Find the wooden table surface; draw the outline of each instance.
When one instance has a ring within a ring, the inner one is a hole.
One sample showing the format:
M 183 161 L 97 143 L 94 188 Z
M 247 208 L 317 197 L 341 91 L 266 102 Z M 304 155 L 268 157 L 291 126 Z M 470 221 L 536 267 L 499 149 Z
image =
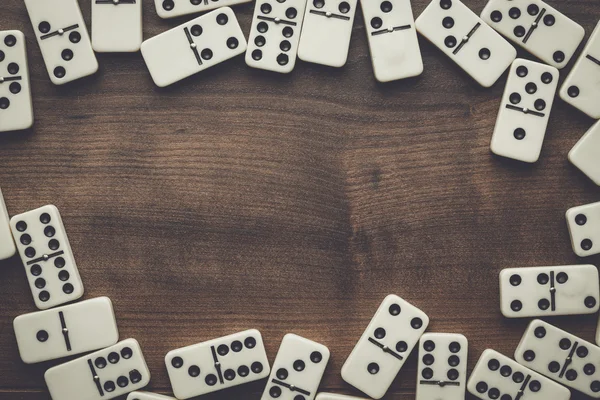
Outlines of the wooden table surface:
M 493 156 L 488 150 L 506 75 L 492 89 L 482 89 L 432 45 L 420 37 L 425 67 L 422 77 L 379 85 L 373 77 L 361 11 L 357 13 L 347 66 L 337 69 L 299 62 L 292 74 L 285 76 L 247 68 L 241 56 L 164 90 L 154 86 L 139 54 L 99 55 L 100 72 L 63 88 L 50 83 L 22 0 L 1 0 L 0 29 L 21 29 L 27 37 L 36 121 L 31 131 L 0 135 L 0 182 L 11 216 L 52 202 L 60 209 L 85 287 L 85 299 L 108 295 L 114 304 L 121 336 L 139 339 L 153 376 L 148 390 L 171 393 L 163 358 L 169 350 L 250 328 L 261 329 L 272 362 L 284 333 L 293 332 L 328 345 L 333 355 L 320 389 L 342 393 L 361 395 L 340 379 L 340 368 L 384 296 L 394 292 L 425 311 L 432 320 L 428 331 L 464 333 L 470 341 L 469 372 L 484 349 L 490 347 L 511 356 L 528 321 L 504 319 L 499 312 L 498 273 L 504 267 L 592 263 L 600 266 L 600 257 L 579 260 L 572 251 L 563 213 L 570 207 L 600 200 L 600 189 L 567 161 L 567 152 L 594 122 L 560 100 L 556 100 L 540 162 L 529 166 Z M 35 310 L 21 263 L 17 257 L 0 263 L 0 399 L 48 400 L 42 373 L 58 361 L 28 367 L 19 360 L 12 324 L 13 317 Z M 591 33 L 600 15 L 599 0 L 549 0 Z M 384 399 L 414 399 L 417 357 L 414 352 Z M 597 316 L 551 318 L 559 326 L 593 342 Z M 146 39 L 188 19 L 160 20 L 150 0 L 144 0 L 144 31 Z M 202 397 L 211 400 L 240 399 L 259 400 L 265 381 Z M 250 29 L 253 3 L 234 7 L 245 33 Z M 465 3 L 479 14 L 485 2 L 469 0 Z M 414 13 L 419 16 L 428 1 L 414 0 Z M 83 12 L 89 27 L 90 1 L 80 1 Z

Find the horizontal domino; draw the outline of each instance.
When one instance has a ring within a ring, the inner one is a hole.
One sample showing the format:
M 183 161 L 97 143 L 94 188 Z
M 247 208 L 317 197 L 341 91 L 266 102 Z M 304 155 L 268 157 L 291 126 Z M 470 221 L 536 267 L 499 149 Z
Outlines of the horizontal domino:
M 0 260 L 8 259 L 9 258 L 16 254 L 16 248 L 10 228 L 9 217 L 4 200 L 1 189 L 0 190 Z
M 583 39 L 585 34 L 584 28 L 557 10 L 541 0 L 490 0 L 481 14 L 481 18 L 506 37 L 548 64 L 559 69 L 563 68 L 567 65 Z
M 92 4 L 92 47 L 97 52 L 135 52 L 139 51 L 143 39 L 142 26 L 142 0 L 91 0 Z
M 597 185 L 600 185 L 600 122 L 597 122 L 592 126 L 570 151 L 568 157 L 570 162 L 580 170 Z M 596 104 L 600 104 L 600 99 L 597 99 L 599 103 L 593 102 Z M 586 83 L 586 88 L 590 87 Z
M 223 7 L 206 14 L 143 42 L 141 48 L 142 55 L 155 84 L 160 87 L 165 87 L 245 52 L 247 43 L 233 10 L 227 7 Z
M 591 256 L 600 253 L 600 202 L 570 208 L 566 213 L 567 224 L 571 240 L 572 247 L 575 254 L 581 257 Z
M 564 82 L 559 93 L 562 99 L 594 119 L 600 119 L 600 24 L 599 22 L 590 37 L 582 53 Z
M 588 314 L 598 312 L 600 291 L 598 269 L 593 265 L 571 265 L 566 266 L 531 267 L 527 268 L 510 268 L 502 270 L 499 276 L 500 286 L 500 304 L 502 314 L 508 318 L 516 318 L 567 315 Z
M 566 386 L 577 390 L 593 398 L 600 398 L 600 349 L 593 344 L 541 320 L 534 320 L 528 326 L 515 352 L 516 361 Z
M 162 18 L 167 19 L 189 14 L 199 13 L 215 9 L 221 7 L 226 7 L 249 2 L 253 0 L 154 0 L 155 7 L 158 15 Z
M 10 221 L 11 229 L 20 256 L 23 263 L 37 309 L 43 310 L 72 301 L 82 297 L 84 290 L 62 219 L 58 210 L 55 205 L 47 205 L 37 209 L 13 216 Z
M 136 391 L 131 393 L 127 396 L 127 400 L 176 400 L 175 398 L 168 396 L 153 393 Z
M 467 385 L 468 392 L 483 400 L 495 399 L 506 400 L 510 399 L 533 400 L 569 400 L 571 394 L 569 390 L 538 373 L 491 349 L 487 349 L 482 354 L 472 372 Z
M 48 369 L 44 375 L 47 387 L 53 400 L 109 400 L 143 388 L 150 382 L 150 374 L 139 344 L 135 339 L 127 339 L 112 346 L 60 365 Z
M 15 334 L 21 359 L 28 364 L 41 362 L 91 351 L 110 346 L 117 343 L 119 335 L 112 304 L 108 297 L 100 297 L 65 306 L 18 316 L 13 322 Z
M 357 397 L 344 395 L 329 393 L 321 393 L 317 395 L 316 400 L 365 400 L 367 399 Z
M 10 30 L 6 31 L 0 31 L 0 132 L 4 132 L 27 129 L 31 127 L 34 123 L 28 61 L 26 51 L 26 42 L 25 37 L 22 32 L 15 30 Z
M 210 393 L 263 379 L 269 376 L 270 369 L 261 334 L 257 329 L 249 330 L 170 351 L 165 357 L 165 362 L 168 374 L 175 397 L 179 399 L 185 399 Z

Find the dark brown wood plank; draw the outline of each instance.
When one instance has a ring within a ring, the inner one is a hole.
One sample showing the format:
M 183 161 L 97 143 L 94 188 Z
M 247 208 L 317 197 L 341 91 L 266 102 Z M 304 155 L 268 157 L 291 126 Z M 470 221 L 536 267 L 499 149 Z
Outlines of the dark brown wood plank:
M 162 358 L 171 349 L 249 328 L 261 329 L 272 361 L 283 335 L 291 331 L 329 345 L 333 355 L 321 389 L 359 395 L 339 377 L 340 368 L 383 297 L 394 292 L 423 309 L 432 319 L 429 331 L 461 332 L 470 339 L 470 370 L 483 350 L 489 346 L 511 356 L 528 321 L 505 320 L 499 313 L 497 273 L 504 267 L 584 263 L 600 264 L 600 256 L 581 261 L 571 252 L 564 216 L 567 207 L 600 200 L 600 189 L 567 162 L 567 153 L 593 121 L 557 99 L 540 162 L 531 167 L 492 156 L 488 147 L 506 77 L 491 89 L 480 88 L 427 41 L 421 40 L 426 71 L 421 77 L 382 85 L 373 79 L 361 12 L 357 13 L 348 65 L 338 70 L 299 62 L 293 74 L 283 76 L 247 68 L 240 57 L 166 89 L 154 88 L 140 55 L 99 55 L 100 73 L 62 88 L 50 84 L 22 0 L 3 0 L 0 29 L 21 29 L 27 35 L 36 119 L 34 130 L 0 136 L 0 183 L 11 215 L 53 202 L 61 211 L 86 289 L 85 298 L 107 295 L 113 300 L 122 338 L 136 337 L 141 343 L 153 375 L 150 388 L 167 394 L 170 388 Z M 20 262 L 15 258 L 0 264 L 0 399 L 46 400 L 43 371 L 57 362 L 27 367 L 19 359 L 11 324 L 14 316 L 35 310 Z M 549 1 L 592 32 L 600 11 L 597 0 Z M 416 357 L 414 353 L 385 399 L 413 398 L 416 378 Z M 597 316 L 555 318 L 550 321 L 591 341 L 595 332 Z M 144 1 L 144 35 L 146 39 L 188 19 L 159 20 L 151 0 Z M 259 399 L 264 381 L 202 398 L 211 399 Z M 234 7 L 245 33 L 250 29 L 253 3 Z M 413 0 L 416 16 L 426 7 L 427 0 Z M 479 13 L 485 3 L 469 0 L 464 3 Z M 89 25 L 90 3 L 80 2 Z

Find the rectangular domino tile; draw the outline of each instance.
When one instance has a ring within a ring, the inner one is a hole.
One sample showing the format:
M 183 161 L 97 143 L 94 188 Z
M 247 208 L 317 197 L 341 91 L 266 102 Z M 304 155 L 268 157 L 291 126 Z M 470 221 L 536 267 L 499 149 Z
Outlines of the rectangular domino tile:
M 167 18 L 172 18 L 184 15 L 203 12 L 215 9 L 221 7 L 226 7 L 249 2 L 253 0 L 154 0 L 156 10 L 159 17 L 166 19 Z
M 13 236 L 27 275 L 36 306 L 42 310 L 76 300 L 83 295 L 84 289 L 59 211 L 54 205 L 47 205 L 40 208 L 12 217 L 10 223 Z
M 597 312 L 599 307 L 600 288 L 598 270 L 594 265 L 572 265 L 566 266 L 531 267 L 527 268 L 510 268 L 502 270 L 499 276 L 500 282 L 500 304 L 502 314 L 508 318 L 536 317 L 566 315 L 589 314 Z
M 541 0 L 490 0 L 482 12 L 481 17 L 488 24 L 513 42 L 519 45 L 546 63 L 560 69 L 564 68 L 568 64 L 584 37 L 585 31 L 581 26 Z
M 9 217 L 4 200 L 1 189 L 0 190 L 0 260 L 7 259 L 11 257 L 16 253 L 16 249 L 15 245 L 10 228 Z
M 539 160 L 559 79 L 559 73 L 557 69 L 551 66 L 523 59 L 516 59 L 512 64 L 502 99 L 490 146 L 492 152 L 501 156 L 529 163 L 533 163 Z
M 467 390 L 475 396 L 483 400 L 508 398 L 516 400 L 569 400 L 571 394 L 569 390 L 538 373 L 491 349 L 487 349 L 482 354 L 472 372 L 467 385 Z
M 313 400 L 315 396 L 330 357 L 330 352 L 326 346 L 293 334 L 287 334 L 283 339 L 272 368 L 271 374 L 261 400 L 295 400 L 299 395 L 305 400 Z
M 343 380 L 375 399 L 379 399 L 384 396 L 429 323 L 429 318 L 425 313 L 396 295 L 389 295 L 383 301 L 366 329 L 342 367 L 341 372 Z
M 92 43 L 93 49 L 97 52 L 135 52 L 139 51 L 143 39 L 142 28 L 142 0 L 91 0 L 92 4 Z
M 352 396 L 343 395 L 330 393 L 321 393 L 317 395 L 316 400 L 367 400 L 365 399 Z
M 185 399 L 210 393 L 269 377 L 270 369 L 261 334 L 258 330 L 252 329 L 220 338 L 170 351 L 165 357 L 165 363 L 175 397 L 179 399 Z
M 142 388 L 150 382 L 150 374 L 138 342 L 134 339 L 127 339 L 112 346 L 47 370 L 44 376 L 51 396 L 53 400 L 109 400 L 114 398 Z
M 515 360 L 521 364 L 550 378 L 566 386 L 577 390 L 593 398 L 600 398 L 600 349 L 593 344 L 579 338 L 550 324 L 540 320 L 534 320 L 529 325 L 515 351 Z
M 51 360 L 95 350 L 116 344 L 119 336 L 112 304 L 108 297 L 100 297 L 48 310 L 21 315 L 13 320 L 13 325 L 21 359 L 28 364 Z
M 516 49 L 491 28 L 466 6 L 458 0 L 433 0 L 430 4 L 416 20 L 417 31 L 431 42 L 449 57 L 461 68 L 483 87 L 491 87 L 511 64 L 516 57 Z
M 88 32 L 77 0 L 24 0 L 46 67 L 52 83 L 60 85 L 94 74 L 98 69 L 98 63 L 89 38 Z
M 246 49 L 247 43 L 233 10 L 227 7 L 223 7 L 206 14 L 143 42 L 141 49 L 142 54 L 153 80 L 157 86 L 162 87 L 167 86 L 206 69 L 243 53 Z
M 298 51 L 298 56 L 302 61 L 336 67 L 341 67 L 346 64 L 355 14 L 357 6 L 357 0 L 328 0 L 324 1 L 307 1 Z
M 4 54 L 0 61 L 0 132 L 19 130 L 30 128 L 33 124 L 33 112 L 29 72 L 26 50 L 26 43 L 25 38 L 22 32 L 15 30 L 0 31 L 0 54 Z
M 137 392 L 133 392 L 128 395 L 127 400 L 176 400 L 175 398 L 168 396 L 153 393 L 136 391 Z
M 467 377 L 468 342 L 466 337 L 460 334 L 438 333 L 426 333 L 421 336 L 419 344 L 419 358 L 416 395 L 416 400 L 430 400 L 434 399 L 455 400 L 464 400 L 465 396 Z
M 600 186 L 600 122 L 596 122 L 585 134 L 570 151 L 568 157 L 571 163 L 579 169 L 595 183 L 595 184 Z M 584 88 L 590 88 L 587 83 Z M 600 104 L 600 97 L 597 104 Z
M 386 82 L 420 75 L 423 71 L 423 64 L 410 0 L 360 0 L 363 13 L 373 69 L 376 79 L 381 82 Z
M 296 61 L 299 41 L 301 32 L 306 4 L 306 0 L 287 0 L 283 2 L 275 0 L 259 0 L 256 4 L 245 58 L 247 66 L 282 73 L 289 73 L 294 69 Z
M 573 250 L 575 254 L 581 257 L 591 256 L 600 253 L 600 202 L 570 208 L 566 213 L 566 218 Z
M 590 37 L 582 53 L 564 82 L 559 94 L 562 99 L 594 119 L 600 119 L 600 22 L 599 22 Z

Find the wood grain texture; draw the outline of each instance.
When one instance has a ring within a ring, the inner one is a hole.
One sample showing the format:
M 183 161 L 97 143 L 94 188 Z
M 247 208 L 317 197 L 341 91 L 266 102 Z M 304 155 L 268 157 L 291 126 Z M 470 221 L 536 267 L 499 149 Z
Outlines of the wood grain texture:
M 589 262 L 600 266 L 600 257 L 578 260 L 571 250 L 564 214 L 569 207 L 600 200 L 600 189 L 567 162 L 567 153 L 594 121 L 557 99 L 540 161 L 532 167 L 493 156 L 488 149 L 506 76 L 490 90 L 480 88 L 444 55 L 420 37 L 426 71 L 420 78 L 379 85 L 373 78 L 361 11 L 357 13 L 348 63 L 342 70 L 299 62 L 292 74 L 284 76 L 246 68 L 242 56 L 164 90 L 154 87 L 140 54 L 99 55 L 101 69 L 97 75 L 60 88 L 50 83 L 22 0 L 2 0 L 0 29 L 20 29 L 27 35 L 36 121 L 34 130 L 0 136 L 0 181 L 11 216 L 52 202 L 60 209 L 86 289 L 85 299 L 105 295 L 113 299 L 122 338 L 136 337 L 141 343 L 153 376 L 149 390 L 168 393 L 170 389 L 163 358 L 169 350 L 249 328 L 261 329 L 272 361 L 283 336 L 290 331 L 328 345 L 333 355 L 322 384 L 323 390 L 360 395 L 340 379 L 340 368 L 384 296 L 394 292 L 426 311 L 432 320 L 429 331 L 465 333 L 470 342 L 469 371 L 485 348 L 491 347 L 511 356 L 528 321 L 503 319 L 499 311 L 497 272 L 506 267 L 567 264 Z M 42 373 L 55 362 L 28 367 L 19 360 L 11 321 L 17 315 L 36 310 L 19 259 L 0 262 L 0 400 L 48 400 Z M 549 0 L 591 32 L 600 14 L 598 0 Z M 385 400 L 414 399 L 416 354 L 412 355 Z M 144 30 L 146 39 L 188 19 L 159 20 L 152 1 L 144 0 Z M 592 342 L 597 316 L 550 319 L 558 325 Z M 261 382 L 201 398 L 213 400 L 238 399 L 258 400 L 265 383 Z M 249 31 L 254 4 L 233 7 L 245 32 Z M 479 14 L 485 2 L 468 0 L 464 2 Z M 425 8 L 427 0 L 413 0 L 415 16 Z M 89 28 L 90 1 L 80 1 Z

